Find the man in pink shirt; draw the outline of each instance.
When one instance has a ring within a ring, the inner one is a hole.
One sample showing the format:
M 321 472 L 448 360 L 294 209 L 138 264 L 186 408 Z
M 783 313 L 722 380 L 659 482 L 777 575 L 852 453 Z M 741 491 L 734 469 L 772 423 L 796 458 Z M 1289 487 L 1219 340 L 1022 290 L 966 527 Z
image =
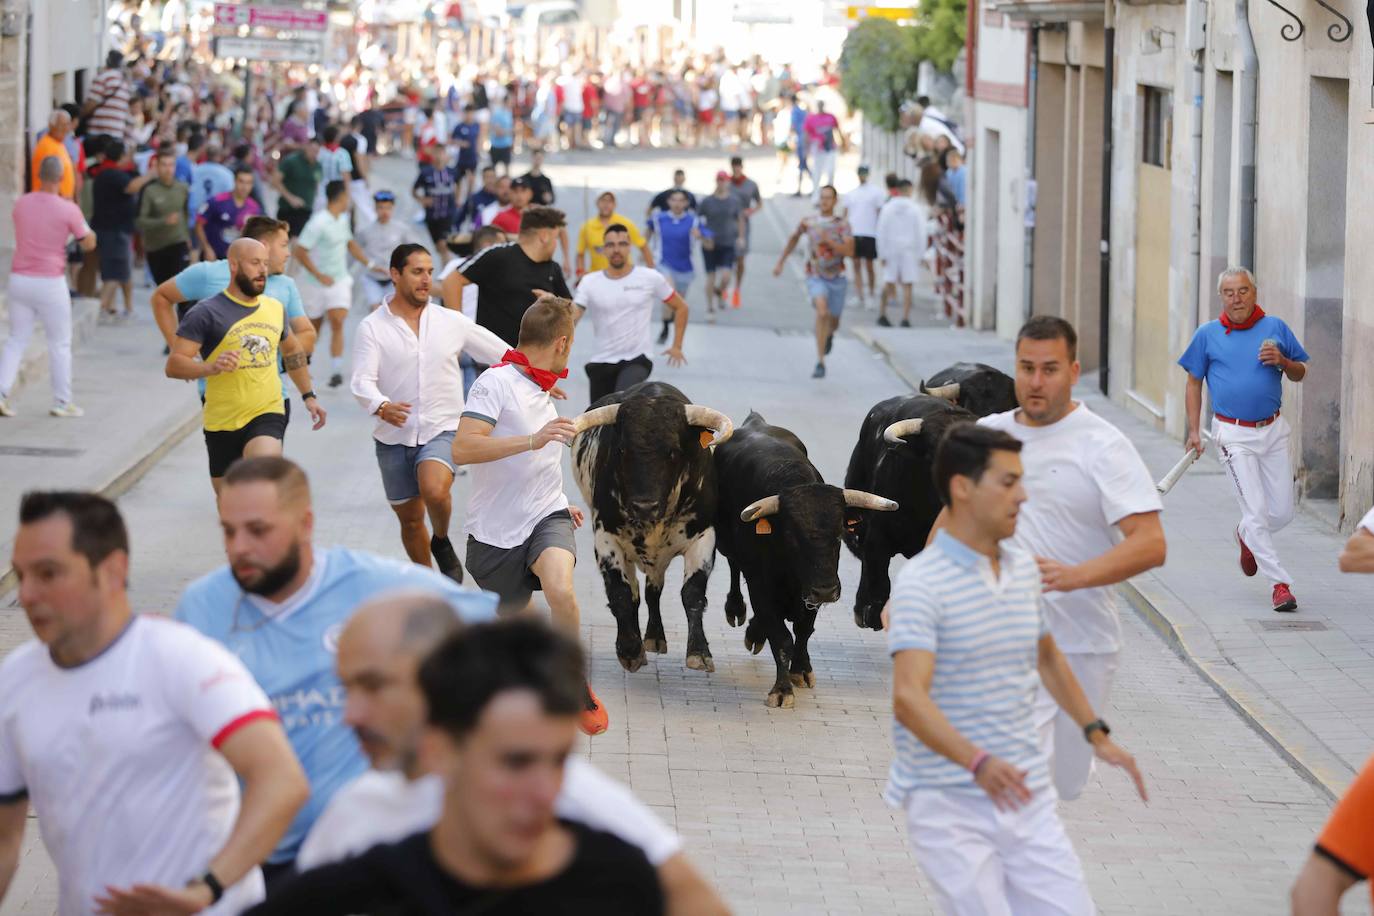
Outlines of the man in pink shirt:
M 803 131 L 812 165 L 812 173 L 815 184 L 812 201 L 819 202 L 820 188 L 834 183 L 838 147 L 844 145 L 845 140 L 835 116 L 826 110 L 824 100 L 816 100 L 815 111 L 807 115 L 803 123 Z
M 64 167 L 57 155 L 43 158 L 38 169 L 39 189 L 22 195 L 14 206 L 12 215 L 16 230 L 16 244 L 8 287 L 10 335 L 0 352 L 0 418 L 16 415 L 8 400 L 18 372 L 20 362 L 36 321 L 42 321 L 48 342 L 50 371 L 54 402 L 50 412 L 53 416 L 69 418 L 83 416 L 83 411 L 71 402 L 71 301 L 65 275 L 67 239 L 75 237 L 82 252 L 94 251 L 96 239 L 77 205 L 59 194 Z

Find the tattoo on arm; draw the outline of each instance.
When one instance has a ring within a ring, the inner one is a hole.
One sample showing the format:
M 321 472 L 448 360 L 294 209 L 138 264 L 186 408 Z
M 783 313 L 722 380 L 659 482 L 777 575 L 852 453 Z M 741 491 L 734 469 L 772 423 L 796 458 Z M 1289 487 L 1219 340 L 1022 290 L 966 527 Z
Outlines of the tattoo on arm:
M 283 355 L 283 365 L 287 371 L 305 367 L 307 364 L 307 357 L 304 351 Z

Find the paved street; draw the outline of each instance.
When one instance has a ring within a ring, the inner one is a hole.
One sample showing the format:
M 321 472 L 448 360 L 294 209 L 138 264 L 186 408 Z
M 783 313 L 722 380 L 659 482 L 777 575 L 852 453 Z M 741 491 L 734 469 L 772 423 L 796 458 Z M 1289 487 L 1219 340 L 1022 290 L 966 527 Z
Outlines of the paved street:
M 710 674 L 684 668 L 686 627 L 676 595 L 680 567 L 671 571 L 663 609 L 670 650 L 633 675 L 622 670 L 614 656 L 615 629 L 586 536 L 580 538 L 577 583 L 594 684 L 612 717 L 609 733 L 582 743 L 594 763 L 626 782 L 686 839 L 689 851 L 740 913 L 931 913 L 929 894 L 908 851 L 904 823 L 878 798 L 889 760 L 890 668 L 881 635 L 855 629 L 849 611 L 860 568 L 851 555 L 841 555 L 841 602 L 823 609 L 812 644 L 816 689 L 799 691 L 795 709 L 767 709 L 763 701 L 774 674 L 770 659 L 752 656 L 721 613 L 728 579 L 723 568 L 712 578 L 706 630 L 717 668 Z M 1121 743 L 1136 753 L 1151 789 L 1152 803 L 1142 806 L 1118 771 L 1099 773 L 1082 799 L 1061 808 L 1104 914 L 1286 913 L 1287 889 L 1330 805 L 1328 794 L 1303 774 L 1123 602 L 1127 646 L 1109 718 Z M 689 298 L 695 317 L 686 340 L 687 367 L 656 366 L 655 376 L 741 421 L 751 408 L 801 436 L 828 482 L 840 483 L 862 415 L 876 401 L 909 390 L 901 375 L 865 340 L 846 332 L 836 339 L 828 380 L 812 381 L 811 313 L 795 270 L 773 279 L 771 267 L 804 203 L 790 197 L 774 197 L 755 220 L 743 308 L 706 325 L 700 277 Z M 223 561 L 201 437 L 196 432 L 168 451 L 120 500 L 133 540 L 132 595 L 141 611 L 168 612 L 186 582 Z M 285 450 L 311 474 L 318 540 L 402 556 L 394 517 L 385 504 L 369 435 L 371 421 L 342 390 L 321 389 L 330 423 L 319 433 L 293 421 Z M 115 438 L 105 449 L 135 448 L 150 437 L 138 393 L 170 423 L 183 417 L 194 392 L 162 377 L 159 344 L 144 302 L 140 324 L 117 330 L 123 375 L 101 378 L 88 367 L 110 364 L 99 332 L 77 351 L 78 392 L 90 413 L 111 380 L 128 396 L 105 409 L 130 412 L 126 425 L 90 416 Z M 714 153 L 564 156 L 550 166 L 573 236 L 597 190 L 610 186 L 621 194 L 620 211 L 636 220 L 679 163 L 701 194 L 724 159 Z M 51 913 L 55 896 L 53 875 L 32 823 L 22 868 L 1 915 Z M 1010 347 L 983 336 L 916 329 L 904 334 L 938 340 L 923 374 L 965 357 L 989 360 Z M 27 635 L 21 611 L 9 594 L 0 603 L 0 656 Z M 1174 550 L 1161 580 L 1181 594 L 1180 568 L 1200 587 L 1208 574 L 1184 548 Z M 576 347 L 565 415 L 587 403 L 581 360 L 591 352 L 590 330 Z M 373 184 L 407 190 L 410 164 L 388 159 Z M 776 161 L 761 154 L 750 168 L 768 193 Z M 25 444 L 43 444 L 55 425 L 34 419 L 25 429 Z M 13 468 L 25 487 L 42 473 L 5 457 L 0 476 Z M 871 325 L 874 313 L 851 307 L 845 325 Z M 894 364 L 913 370 L 904 343 L 890 347 Z M 1367 913 L 1366 894 L 1352 893 L 1345 913 Z M 454 505 L 467 501 L 466 479 L 458 479 Z M 851 186 L 852 158 L 842 169 L 841 189 Z M 6 519 L 0 545 L 13 535 Z

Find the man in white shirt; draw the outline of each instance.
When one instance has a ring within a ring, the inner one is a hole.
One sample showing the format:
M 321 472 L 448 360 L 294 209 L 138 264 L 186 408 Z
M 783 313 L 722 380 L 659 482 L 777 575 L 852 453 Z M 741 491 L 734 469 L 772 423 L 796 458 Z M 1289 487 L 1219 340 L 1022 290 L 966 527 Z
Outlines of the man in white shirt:
M 438 597 L 414 593 L 402 593 L 377 598 L 359 609 L 340 634 L 337 660 L 339 677 L 347 693 L 345 720 L 353 729 L 373 768 L 338 792 L 308 835 L 296 863 L 301 871 L 354 856 L 380 843 L 391 843 L 435 825 L 443 804 L 443 780 L 425 773 L 419 762 L 419 740 L 427 709 L 416 677 L 422 660 L 462 625 L 449 604 Z M 671 912 L 706 914 L 725 912 L 723 905 L 683 852 L 681 839 L 631 793 L 579 755 L 569 756 L 556 806 L 557 816 L 614 834 L 641 849 L 656 868 Z
M 649 379 L 653 365 L 649 354 L 653 346 L 651 325 L 661 303 L 672 310 L 675 332 L 673 344 L 665 353 L 670 366 L 681 366 L 686 362 L 681 349 L 688 319 L 688 305 L 660 271 L 632 264 L 631 244 L 628 228 L 616 222 L 605 229 L 602 251 L 608 262 L 607 268 L 585 275 L 578 285 L 573 303 L 579 307 L 578 319 L 590 313 L 598 347 L 585 367 L 590 383 L 590 403 Z
M 380 190 L 373 195 L 373 218 L 355 233 L 356 239 L 372 267 L 362 273 L 363 299 L 370 311 L 375 310 L 392 290 L 388 265 L 393 251 L 404 243 L 421 241 L 412 224 L 394 218 L 395 194 L 388 190 Z
M 900 179 L 893 195 L 883 204 L 876 223 L 876 250 L 883 263 L 884 289 L 880 300 L 877 324 L 886 327 L 891 325 L 886 313 L 889 300 L 895 296 L 896 287 L 900 285 L 903 296 L 903 308 L 902 327 L 910 327 L 910 316 L 913 305 L 913 288 L 927 244 L 926 225 L 927 214 L 912 197 L 913 183 L 907 179 Z
M 308 785 L 269 700 L 234 654 L 188 627 L 155 614 L 133 614 L 128 598 L 129 551 L 126 527 L 114 503 L 92 493 L 30 492 L 23 497 L 12 562 L 19 577 L 19 598 L 37 638 L 18 647 L 0 664 L 0 902 L 16 873 L 30 801 L 36 811 L 45 844 L 58 870 L 60 916 L 82 916 L 94 912 L 203 912 L 218 916 L 237 913 L 264 897 L 263 878 L 259 868 L 308 796 Z
M 373 439 L 386 496 L 400 523 L 402 542 L 413 563 L 431 566 L 431 555 L 442 573 L 461 583 L 464 573 L 448 534 L 452 510 L 451 491 L 455 474 L 451 446 L 464 407 L 460 353 L 468 352 L 483 363 L 496 363 L 507 348 L 503 340 L 461 313 L 430 302 L 434 261 L 424 246 L 413 243 L 399 245 L 390 256 L 390 275 L 396 291 L 360 323 L 355 337 L 351 393 L 377 422 Z M 426 530 L 426 513 L 433 533 Z
M 549 444 L 570 445 L 577 431 L 573 420 L 559 417 L 549 394 L 559 379 L 565 378 L 575 327 L 573 302 L 553 296 L 543 296 L 525 311 L 520 323 L 517 346 L 478 378 L 471 391 L 454 440 L 453 458 L 472 469 L 472 489 L 468 506 L 467 568 L 479 587 L 496 593 L 505 612 L 525 610 L 535 590 L 543 590 L 554 624 L 576 636 L 580 614 L 573 586 L 576 551 L 573 531 L 585 521 L 582 509 L 570 505 L 563 488 L 562 455 Z M 587 708 L 579 723 L 587 734 L 599 734 L 607 729 L 607 714 L 588 685 Z
M 1076 332 L 1070 323 L 1054 316 L 1034 316 L 1019 330 L 1016 346 L 1016 391 L 1019 409 L 982 418 L 978 423 L 1008 432 L 1025 443 L 1022 455 L 1028 499 L 1021 509 L 1013 544 L 1035 556 L 1042 577 L 1046 621 L 1093 709 L 1105 715 L 1122 644 L 1119 618 L 1111 586 L 1165 562 L 1166 544 L 1159 516 L 1162 504 L 1151 477 L 1133 445 L 1120 431 L 1071 397 L 1079 375 Z M 1080 725 L 1058 708 L 1042 684 L 1036 699 L 1035 719 L 1043 749 L 1051 755 L 1054 783 L 1061 798 L 1077 799 L 1092 773 L 1092 748 L 1084 743 Z
M 868 165 L 860 165 L 857 171 L 859 185 L 844 196 L 845 217 L 849 220 L 855 241 L 854 253 L 852 262 L 858 299 L 861 308 L 867 308 L 865 290 L 876 292 L 874 261 L 879 256 L 876 241 L 879 212 L 887 198 L 885 192 L 868 181 L 870 171 Z M 865 286 L 865 271 L 867 282 Z

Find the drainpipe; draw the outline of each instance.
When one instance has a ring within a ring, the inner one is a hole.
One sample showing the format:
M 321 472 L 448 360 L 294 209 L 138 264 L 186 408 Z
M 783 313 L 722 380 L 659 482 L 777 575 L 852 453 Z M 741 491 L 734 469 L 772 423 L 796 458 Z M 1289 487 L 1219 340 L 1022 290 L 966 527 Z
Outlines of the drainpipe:
M 1104 14 L 1104 107 L 1102 153 L 1101 235 L 1100 252 L 1099 374 L 1100 390 L 1104 396 L 1109 395 L 1110 359 L 1111 215 L 1115 52 L 1115 0 L 1106 0 Z M 1241 4 L 1247 0 L 1236 0 Z
M 1189 298 L 1185 300 L 1186 310 L 1181 328 L 1190 333 L 1196 328 L 1202 271 L 1201 256 L 1202 179 L 1201 163 L 1203 147 L 1203 115 L 1205 80 L 1207 0 L 1188 0 L 1186 16 L 1186 39 L 1192 65 L 1189 77 L 1189 93 L 1192 103 L 1190 114 L 1190 161 L 1193 171 L 1189 185 L 1190 209 L 1188 259 L 1186 263 L 1187 274 L 1184 289 Z
M 1039 24 L 1033 24 L 1030 30 L 1030 48 L 1027 86 L 1028 122 L 1025 178 L 1021 190 L 1023 198 L 1022 215 L 1024 221 L 1030 210 L 1030 183 L 1036 180 L 1036 139 L 1038 131 L 1037 123 L 1038 51 Z M 1034 273 L 1034 226 L 1024 226 L 1024 241 L 1023 318 L 1029 318 L 1033 309 L 1032 289 Z
M 1235 0 L 1236 42 L 1239 55 L 1238 80 L 1238 164 L 1239 186 L 1238 217 L 1238 264 L 1255 270 L 1255 219 L 1256 197 L 1255 182 L 1257 130 L 1257 102 L 1259 62 L 1249 21 L 1249 0 Z

